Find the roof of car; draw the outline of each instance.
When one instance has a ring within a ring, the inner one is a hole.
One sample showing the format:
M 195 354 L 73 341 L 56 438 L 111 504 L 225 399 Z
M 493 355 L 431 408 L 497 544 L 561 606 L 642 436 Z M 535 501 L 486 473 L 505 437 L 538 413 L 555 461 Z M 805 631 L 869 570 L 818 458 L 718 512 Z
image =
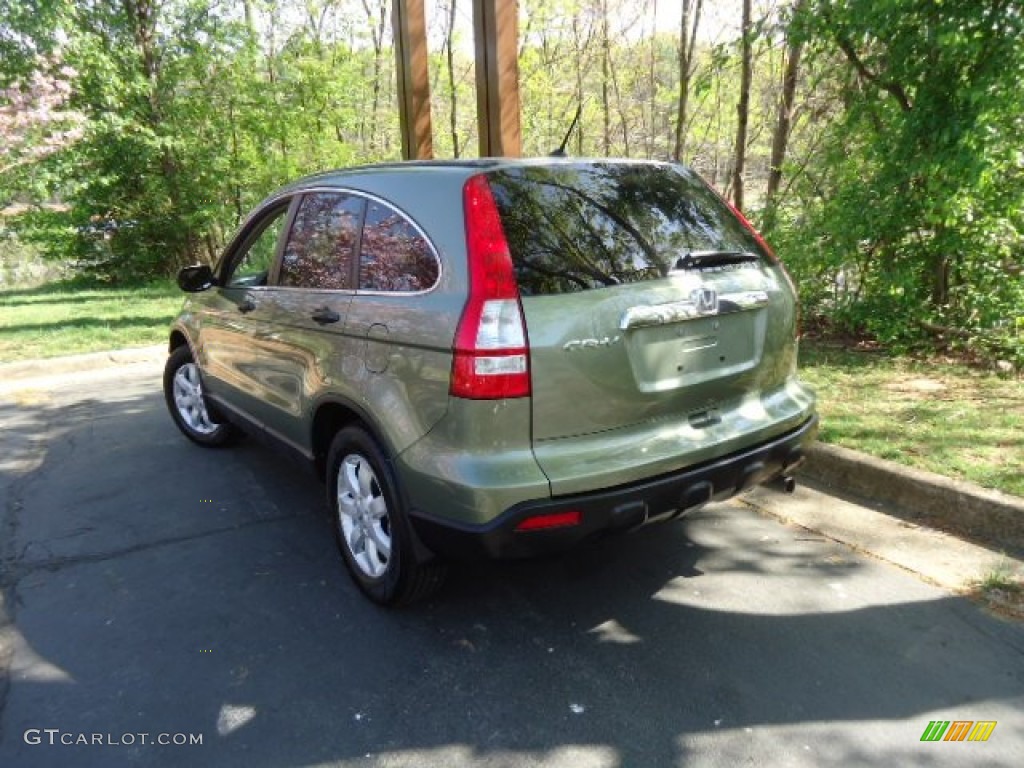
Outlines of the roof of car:
M 664 164 L 657 161 L 617 158 L 602 158 L 551 156 L 521 158 L 507 157 L 493 157 L 462 159 L 443 159 L 383 162 L 329 170 L 298 179 L 292 186 L 307 186 L 320 183 L 329 183 L 335 179 L 339 180 L 361 175 L 370 175 L 383 172 L 415 172 L 474 171 L 512 167 L 571 164 Z
M 604 158 L 557 156 L 542 156 L 538 157 L 497 157 L 383 162 L 329 170 L 299 178 L 279 189 L 262 201 L 252 215 L 269 205 L 286 197 L 320 187 L 331 188 L 338 187 L 374 191 L 382 182 L 387 183 L 394 180 L 396 176 L 434 174 L 466 177 L 483 171 L 525 167 L 599 165 L 667 165 L 664 161 L 618 158 Z

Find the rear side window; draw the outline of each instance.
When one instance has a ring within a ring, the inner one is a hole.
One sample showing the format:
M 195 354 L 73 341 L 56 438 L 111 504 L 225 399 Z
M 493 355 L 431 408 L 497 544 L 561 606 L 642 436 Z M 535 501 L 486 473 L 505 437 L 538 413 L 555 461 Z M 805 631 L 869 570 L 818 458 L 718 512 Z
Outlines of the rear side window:
M 427 290 L 436 283 L 439 273 L 438 263 L 429 244 L 408 219 L 390 207 L 371 200 L 367 209 L 361 244 L 359 275 L 359 287 L 363 290 L 393 292 L 413 292 Z
M 351 289 L 354 252 L 362 216 L 364 201 L 356 196 L 334 193 L 312 193 L 303 197 L 295 217 L 283 254 L 279 282 L 283 286 L 323 289 Z
M 663 278 L 689 254 L 712 251 L 750 253 L 764 260 L 768 258 L 753 236 L 698 176 L 682 166 L 634 164 L 590 163 L 508 169 L 491 173 L 488 178 L 498 206 L 521 292 L 525 295 L 561 294 Z

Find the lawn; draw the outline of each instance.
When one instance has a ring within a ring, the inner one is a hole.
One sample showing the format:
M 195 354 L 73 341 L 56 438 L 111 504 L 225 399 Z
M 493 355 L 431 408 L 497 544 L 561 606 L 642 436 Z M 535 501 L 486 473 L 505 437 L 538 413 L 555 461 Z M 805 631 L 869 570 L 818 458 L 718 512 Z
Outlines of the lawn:
M 892 356 L 881 350 L 861 350 L 837 343 L 803 341 L 801 348 L 801 376 L 817 390 L 822 421 L 820 440 L 1024 497 L 1024 379 L 996 374 L 947 360 L 924 360 Z
M 0 362 L 40 358 L 162 343 L 166 341 L 170 322 L 183 303 L 183 295 L 172 282 L 156 283 L 140 287 L 115 289 L 111 288 L 81 287 L 77 283 L 64 281 L 35 288 L 0 291 Z

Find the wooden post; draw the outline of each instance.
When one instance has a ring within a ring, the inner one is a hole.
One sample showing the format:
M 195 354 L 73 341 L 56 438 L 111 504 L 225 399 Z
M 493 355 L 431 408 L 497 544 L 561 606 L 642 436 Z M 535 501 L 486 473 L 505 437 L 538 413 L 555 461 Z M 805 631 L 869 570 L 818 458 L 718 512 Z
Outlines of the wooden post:
M 518 75 L 518 0 L 473 0 L 473 18 L 476 53 L 476 74 L 478 121 L 480 156 L 521 156 L 520 102 Z
M 402 155 L 405 160 L 429 159 L 433 157 L 430 97 L 424 0 L 394 0 L 392 21 L 395 43 L 397 71 L 397 83 L 402 143 Z

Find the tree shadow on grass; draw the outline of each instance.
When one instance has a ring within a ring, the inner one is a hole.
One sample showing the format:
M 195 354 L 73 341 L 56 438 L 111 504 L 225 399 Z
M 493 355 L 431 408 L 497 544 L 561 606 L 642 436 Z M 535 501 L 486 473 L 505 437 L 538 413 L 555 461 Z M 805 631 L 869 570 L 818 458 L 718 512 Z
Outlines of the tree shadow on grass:
M 0 290 L 0 307 L 30 306 L 47 304 L 86 303 L 99 300 L 107 300 L 116 293 L 128 298 L 139 296 L 149 299 L 162 298 L 171 298 L 181 294 L 171 280 L 164 283 L 145 283 L 122 285 L 115 285 L 76 278 L 71 280 L 56 281 L 32 288 Z
M 79 317 L 62 319 L 47 323 L 25 323 L 0 326 L 0 330 L 6 333 L 27 333 L 76 329 L 84 330 L 97 328 L 112 329 L 118 329 L 138 327 L 168 327 L 173 319 L 173 312 L 166 315 L 144 316 L 127 316 L 106 318 L 98 317 Z

